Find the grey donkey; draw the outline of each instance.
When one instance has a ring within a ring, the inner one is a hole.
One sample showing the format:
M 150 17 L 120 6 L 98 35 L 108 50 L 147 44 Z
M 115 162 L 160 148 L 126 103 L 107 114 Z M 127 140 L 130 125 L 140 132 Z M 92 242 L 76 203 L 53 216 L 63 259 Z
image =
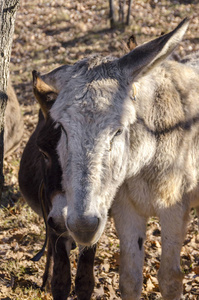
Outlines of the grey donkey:
M 161 263 L 158 276 L 160 290 L 164 299 L 177 300 L 181 298 L 183 274 L 180 269 L 180 253 L 185 234 L 190 208 L 199 206 L 199 148 L 199 79 L 197 66 L 199 65 L 197 58 L 181 62 L 166 60 L 176 46 L 182 39 L 188 26 L 188 20 L 185 19 L 171 32 L 138 47 L 120 58 L 93 56 L 82 60 L 71 66 L 64 65 L 42 76 L 36 73 L 35 93 L 44 114 L 51 116 L 55 128 L 62 130 L 56 149 L 62 173 L 62 194 L 53 198 L 50 216 L 55 224 L 63 224 L 72 238 L 78 243 L 84 246 L 94 245 L 99 239 L 105 227 L 109 209 L 111 209 L 120 241 L 121 260 L 120 271 L 120 289 L 123 300 L 136 300 L 140 297 L 142 286 L 142 268 L 144 256 L 144 243 L 147 219 L 151 216 L 158 216 L 161 223 L 161 232 L 162 246 Z M 44 146 L 39 149 L 46 157 L 46 165 L 51 163 L 50 155 Z M 53 105 L 49 106 L 52 96 L 55 100 Z

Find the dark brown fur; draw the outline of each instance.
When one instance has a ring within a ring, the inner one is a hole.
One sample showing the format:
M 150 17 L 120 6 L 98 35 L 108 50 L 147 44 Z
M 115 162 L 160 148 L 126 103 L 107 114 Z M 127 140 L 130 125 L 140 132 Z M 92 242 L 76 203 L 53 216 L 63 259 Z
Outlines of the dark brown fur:
M 38 214 L 42 216 L 41 205 L 38 195 L 41 182 L 44 181 L 44 200 L 46 213 L 48 214 L 51 208 L 51 201 L 54 194 L 62 192 L 61 179 L 62 175 L 56 151 L 56 146 L 60 137 L 61 129 L 59 126 L 56 130 L 52 121 L 48 115 L 46 120 L 40 110 L 39 116 L 39 120 L 36 128 L 29 140 L 24 151 L 21 161 L 19 173 L 19 183 L 22 194 L 29 204 Z M 42 289 L 51 283 L 51 288 L 54 300 L 66 300 L 69 294 L 71 286 L 70 263 L 66 248 L 66 244 L 70 239 L 66 231 L 53 222 L 52 218 L 49 218 L 49 230 L 48 243 L 47 258 L 45 270 L 43 277 Z M 91 296 L 94 286 L 94 282 L 93 267 L 96 248 L 86 248 L 81 251 L 79 259 L 77 273 L 75 282 L 76 286 L 76 293 L 79 300 L 89 300 Z M 42 152 L 48 154 L 48 162 L 46 165 Z M 59 235 L 64 233 L 64 236 Z

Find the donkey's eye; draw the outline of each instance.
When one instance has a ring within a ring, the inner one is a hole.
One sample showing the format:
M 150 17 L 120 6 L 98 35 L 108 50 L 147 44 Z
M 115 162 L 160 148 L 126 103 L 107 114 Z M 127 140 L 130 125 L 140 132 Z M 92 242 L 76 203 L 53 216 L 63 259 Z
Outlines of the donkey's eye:
M 43 152 L 41 152 L 42 155 L 44 159 L 48 160 L 49 159 L 47 155 Z
M 117 130 L 114 136 L 118 136 L 122 134 L 123 130 L 122 128 L 121 128 Z
M 43 157 L 45 162 L 48 163 L 49 162 L 49 158 L 48 154 L 40 149 L 39 150 L 40 152 Z
M 115 133 L 110 142 L 110 147 L 109 151 L 113 150 L 112 149 L 112 145 L 115 137 L 116 137 L 122 134 L 123 130 L 122 128 L 119 128 Z
M 68 135 L 65 128 L 64 127 L 61 123 L 57 123 L 60 125 L 61 129 L 61 130 L 64 134 L 66 138 L 67 143 L 68 141 Z
M 67 139 L 67 133 L 65 129 L 61 123 L 59 121 L 58 123 L 60 126 L 63 133 L 64 133 L 66 137 Z

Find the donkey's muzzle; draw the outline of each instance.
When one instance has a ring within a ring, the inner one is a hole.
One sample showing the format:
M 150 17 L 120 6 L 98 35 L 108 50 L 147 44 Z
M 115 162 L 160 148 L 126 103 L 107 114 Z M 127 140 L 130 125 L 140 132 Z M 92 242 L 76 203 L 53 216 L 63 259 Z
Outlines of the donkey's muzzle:
M 73 238 L 80 244 L 86 245 L 85 244 L 89 245 L 92 241 L 98 229 L 99 225 L 99 218 L 95 216 L 90 216 L 73 218 L 70 216 L 69 215 L 67 222 L 67 226 L 69 230 L 72 234 Z

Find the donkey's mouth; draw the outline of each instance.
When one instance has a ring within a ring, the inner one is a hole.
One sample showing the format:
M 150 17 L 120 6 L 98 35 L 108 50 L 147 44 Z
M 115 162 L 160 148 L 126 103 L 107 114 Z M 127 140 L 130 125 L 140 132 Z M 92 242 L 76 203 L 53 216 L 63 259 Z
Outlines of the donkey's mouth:
M 96 244 L 100 237 L 100 235 L 98 234 L 91 235 L 90 233 L 84 232 L 86 233 L 81 232 L 80 234 L 78 233 L 71 233 L 71 235 L 76 242 L 80 245 L 89 247 L 90 246 L 94 246 L 92 245 Z

